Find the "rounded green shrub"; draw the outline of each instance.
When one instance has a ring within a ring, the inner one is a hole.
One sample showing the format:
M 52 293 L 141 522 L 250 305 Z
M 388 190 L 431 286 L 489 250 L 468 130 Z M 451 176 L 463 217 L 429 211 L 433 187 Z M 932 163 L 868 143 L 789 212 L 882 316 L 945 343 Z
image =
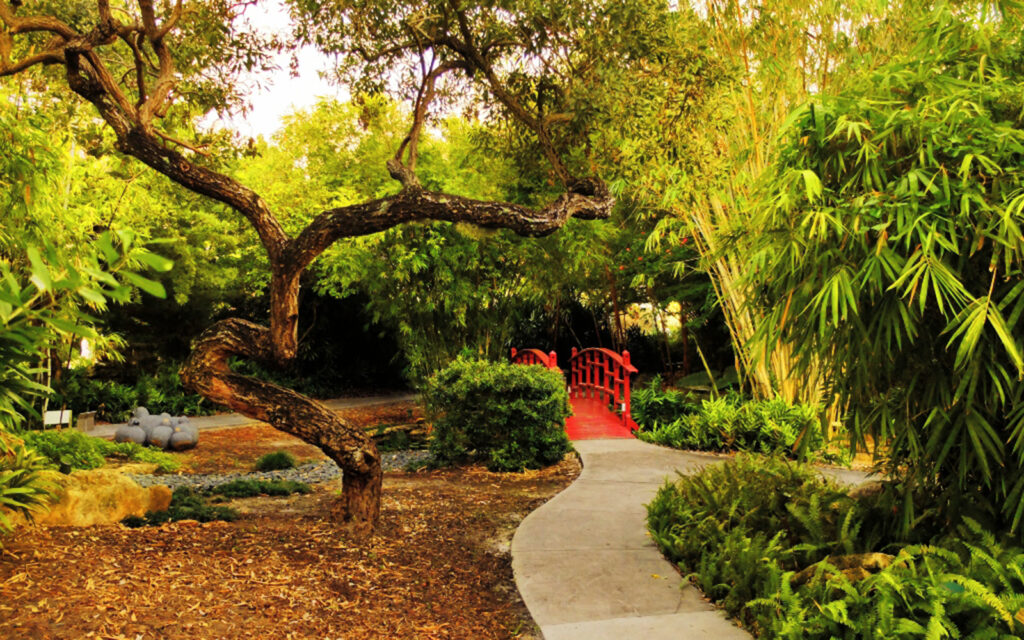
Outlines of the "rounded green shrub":
M 539 366 L 527 366 L 460 358 L 428 379 L 423 395 L 426 407 L 434 422 L 430 450 L 436 461 L 445 464 L 483 460 L 492 471 L 519 471 L 544 467 L 559 461 L 570 448 L 565 429 L 565 420 L 571 413 L 564 379 L 559 373 Z
M 258 471 L 270 471 L 290 469 L 296 467 L 297 461 L 294 455 L 286 451 L 276 451 L 262 456 L 258 459 L 255 466 Z

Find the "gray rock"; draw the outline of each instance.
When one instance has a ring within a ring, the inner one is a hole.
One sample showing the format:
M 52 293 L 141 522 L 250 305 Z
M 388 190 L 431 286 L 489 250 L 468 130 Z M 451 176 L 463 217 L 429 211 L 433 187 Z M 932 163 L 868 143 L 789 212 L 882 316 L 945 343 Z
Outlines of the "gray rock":
M 179 427 L 175 427 L 173 432 L 168 442 L 168 448 L 178 451 L 190 449 L 197 445 L 197 435 L 188 430 L 183 430 Z
M 141 428 L 145 431 L 148 443 L 152 436 L 152 432 L 156 427 L 161 426 L 161 418 L 157 416 L 148 415 L 140 417 L 140 422 Z
M 145 443 L 146 439 L 146 435 L 142 428 L 137 425 L 127 424 L 117 429 L 114 436 L 115 442 L 133 442 L 141 445 Z
M 150 415 L 148 409 L 143 406 L 138 406 L 133 411 L 132 416 L 136 418 L 140 418 L 145 417 Z
M 160 425 L 153 428 L 148 439 L 148 443 L 153 446 L 163 449 L 167 448 L 169 442 L 173 434 L 173 430 L 170 426 L 164 425 Z

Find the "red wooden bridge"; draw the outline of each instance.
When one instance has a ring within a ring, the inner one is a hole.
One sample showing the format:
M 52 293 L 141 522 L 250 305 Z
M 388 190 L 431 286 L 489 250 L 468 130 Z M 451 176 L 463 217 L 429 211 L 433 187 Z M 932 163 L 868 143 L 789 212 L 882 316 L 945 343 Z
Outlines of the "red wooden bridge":
M 591 348 L 580 350 L 573 348 L 570 360 L 568 388 L 574 415 L 567 420 L 566 429 L 570 440 L 617 438 L 634 438 L 632 431 L 638 427 L 630 415 L 630 375 L 638 371 L 631 365 L 628 350 L 620 354 L 605 348 Z M 512 363 L 539 365 L 558 370 L 556 352 L 545 353 L 537 349 L 525 349 L 521 351 L 513 348 L 511 352 Z

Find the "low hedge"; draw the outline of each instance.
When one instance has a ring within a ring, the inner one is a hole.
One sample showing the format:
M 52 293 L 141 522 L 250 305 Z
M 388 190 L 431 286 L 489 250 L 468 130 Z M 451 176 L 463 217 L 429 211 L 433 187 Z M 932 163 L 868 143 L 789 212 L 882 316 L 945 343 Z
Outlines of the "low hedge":
M 517 471 L 539 468 L 558 462 L 570 448 L 564 424 L 571 411 L 564 380 L 559 372 L 540 367 L 488 362 L 462 357 L 432 376 L 424 388 L 423 399 L 435 425 L 429 448 L 435 460 L 442 464 L 484 461 L 492 471 Z

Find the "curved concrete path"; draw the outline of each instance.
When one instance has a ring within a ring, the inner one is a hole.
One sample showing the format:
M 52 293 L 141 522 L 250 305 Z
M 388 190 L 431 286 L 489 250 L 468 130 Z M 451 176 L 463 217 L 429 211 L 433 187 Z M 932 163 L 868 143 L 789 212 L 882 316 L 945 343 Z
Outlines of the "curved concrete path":
M 692 585 L 681 586 L 681 577 L 673 565 L 665 560 L 646 532 L 646 506 L 667 478 L 675 477 L 675 470 L 689 474 L 709 463 L 721 461 L 721 457 L 677 451 L 631 439 L 574 441 L 584 468 L 576 482 L 528 516 L 517 529 L 511 545 L 513 571 L 519 591 L 546 640 L 666 640 L 705 639 L 724 640 L 752 638 L 747 632 L 735 626 Z
M 751 638 L 750 634 L 729 622 L 723 612 L 705 600 L 697 588 L 682 584 L 679 572 L 662 555 L 646 531 L 646 505 L 668 478 L 676 478 L 676 470 L 687 475 L 710 463 L 722 462 L 730 457 L 679 451 L 630 439 L 574 441 L 583 462 L 583 472 L 573 484 L 527 517 L 517 529 L 511 545 L 513 571 L 519 591 L 546 640 L 726 640 Z M 820 472 L 846 484 L 857 484 L 868 478 L 863 472 L 821 467 Z

